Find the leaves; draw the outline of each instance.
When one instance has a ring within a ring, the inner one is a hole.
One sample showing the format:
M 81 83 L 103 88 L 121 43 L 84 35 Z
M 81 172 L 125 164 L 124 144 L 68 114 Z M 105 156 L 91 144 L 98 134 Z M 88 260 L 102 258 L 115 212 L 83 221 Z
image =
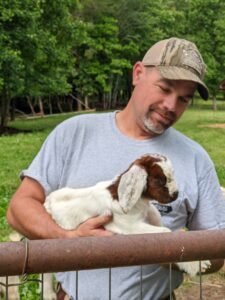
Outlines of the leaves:
M 9 102 L 13 97 L 24 96 L 33 96 L 31 97 L 50 95 L 66 94 L 72 89 L 68 79 L 73 76 L 73 66 L 74 62 L 73 53 L 73 48 L 75 39 L 74 30 L 75 26 L 78 32 L 81 26 L 73 17 L 73 13 L 76 8 L 76 2 L 69 0 L 60 1 L 28 0 L 15 0 L 11 1 L 0 1 L 0 92 L 2 105 L 1 108 L 1 119 L 7 118 L 7 111 L 9 107 Z
M 119 29 L 117 19 L 110 17 L 102 17 L 96 24 L 90 23 L 87 29 L 87 37 L 84 42 L 80 46 L 76 48 L 76 55 L 75 53 L 76 62 L 75 66 L 77 74 L 74 78 L 74 83 L 77 89 L 83 97 L 86 95 L 90 96 L 96 94 L 100 96 L 105 93 L 110 93 L 112 89 L 113 74 L 122 75 L 124 69 L 132 67 L 130 63 L 127 59 L 123 58 L 123 51 L 125 48 L 120 44 L 118 34 L 119 36 Z
M 130 82 L 132 65 L 141 58 L 151 45 L 161 39 L 176 36 L 188 39 L 195 42 L 199 48 L 208 66 L 206 80 L 212 95 L 217 94 L 218 84 L 224 79 L 225 55 L 225 2 L 221 0 L 141 0 L 123 0 L 119 1 L 111 0 L 85 0 L 81 1 L 67 0 L 56 0 L 51 2 L 44 0 L 19 0 L 5 1 L 1 0 L 0 5 L 0 86 L 1 102 L 5 101 L 8 103 L 12 97 L 34 97 L 55 96 L 67 94 L 73 89 L 82 100 L 88 96 L 92 99 L 99 98 L 99 106 L 107 108 L 116 107 L 118 101 L 126 102 L 132 88 Z M 6 104 L 3 109 L 8 109 Z

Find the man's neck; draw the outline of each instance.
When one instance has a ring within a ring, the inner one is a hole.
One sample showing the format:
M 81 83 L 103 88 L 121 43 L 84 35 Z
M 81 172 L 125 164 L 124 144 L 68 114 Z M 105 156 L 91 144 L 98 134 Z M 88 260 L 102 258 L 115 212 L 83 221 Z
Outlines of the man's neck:
M 121 133 L 128 137 L 132 138 L 136 140 L 144 140 L 153 138 L 157 136 L 157 135 L 154 134 L 146 131 L 140 127 L 137 123 L 137 122 L 129 112 L 127 112 L 126 107 L 124 110 L 117 113 L 116 116 L 116 124 Z

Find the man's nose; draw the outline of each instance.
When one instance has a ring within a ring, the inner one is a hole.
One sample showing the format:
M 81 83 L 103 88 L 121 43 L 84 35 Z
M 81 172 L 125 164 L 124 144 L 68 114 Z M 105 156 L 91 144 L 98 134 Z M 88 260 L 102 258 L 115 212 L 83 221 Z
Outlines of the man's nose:
M 168 110 L 169 111 L 175 112 L 176 111 L 177 103 L 177 98 L 175 94 L 170 94 L 169 96 L 168 94 L 164 101 L 164 108 Z

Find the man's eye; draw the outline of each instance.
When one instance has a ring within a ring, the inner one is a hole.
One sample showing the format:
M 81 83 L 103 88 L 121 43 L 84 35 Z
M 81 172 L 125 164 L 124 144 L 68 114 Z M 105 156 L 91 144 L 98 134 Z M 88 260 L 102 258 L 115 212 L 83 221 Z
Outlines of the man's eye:
M 168 87 L 160 85 L 158 85 L 158 86 L 162 92 L 167 93 L 171 90 L 168 88 Z
M 191 101 L 191 97 L 180 97 L 180 101 L 186 104 L 187 104 Z

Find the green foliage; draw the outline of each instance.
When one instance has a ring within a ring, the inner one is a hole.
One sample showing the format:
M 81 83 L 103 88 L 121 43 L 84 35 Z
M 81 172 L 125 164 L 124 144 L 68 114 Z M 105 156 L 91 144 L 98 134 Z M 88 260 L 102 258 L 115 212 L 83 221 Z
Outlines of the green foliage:
M 1 94 L 1 102 L 8 102 L 13 97 L 22 93 L 23 89 L 25 73 L 24 64 L 21 45 L 24 45 L 31 31 L 32 24 L 37 17 L 37 7 L 33 1 L 15 1 L 0 1 L 0 45 L 0 76 L 2 84 L 0 92 Z
M 197 44 L 208 67 L 206 79 L 208 85 L 212 96 L 216 95 L 218 91 L 218 84 L 224 77 L 225 37 L 224 33 L 225 27 L 225 4 L 223 0 L 170 0 L 164 1 L 155 0 L 151 1 L 147 0 L 140 1 L 132 0 L 123 0 L 119 1 L 107 0 L 103 1 L 99 0 L 83 0 L 80 17 L 91 25 L 91 32 L 95 31 L 95 37 L 88 31 L 91 38 L 91 42 L 86 44 L 87 48 L 82 48 L 85 52 L 80 52 L 78 73 L 74 80 L 75 84 L 82 93 L 88 95 L 99 94 L 99 90 L 103 93 L 110 90 L 107 86 L 107 79 L 109 77 L 105 68 L 105 56 L 101 53 L 100 49 L 103 45 L 110 49 L 110 45 L 102 43 L 101 34 L 104 27 L 106 33 L 111 29 L 111 42 L 113 35 L 118 37 L 116 44 L 124 47 L 121 53 L 108 52 L 108 58 L 114 59 L 114 55 L 120 58 L 125 58 L 130 66 L 136 61 L 141 59 L 142 56 L 151 45 L 160 39 L 175 36 L 192 40 Z M 122 74 L 119 89 L 121 90 L 120 95 L 129 94 L 125 91 L 130 88 L 130 73 L 126 70 L 130 68 L 127 63 L 127 67 L 123 69 L 123 64 L 119 70 Z M 116 19 L 119 32 L 110 27 L 105 25 L 104 17 Z M 118 77 L 114 76 L 108 82 L 112 90 Z M 86 61 L 87 56 L 91 60 L 91 64 L 87 66 Z M 96 55 L 97 50 L 99 55 Z M 83 58 L 85 61 L 83 65 Z
M 173 36 L 190 39 L 197 44 L 208 67 L 206 81 L 210 89 L 210 93 L 214 99 L 218 91 L 218 84 L 224 79 L 225 55 L 225 2 L 221 0 L 141 0 L 123 0 L 119 1 L 109 0 L 85 0 L 81 1 L 67 0 L 62 1 L 30 0 L 21 0 L 5 1 L 1 0 L 0 5 L 0 78 L 1 118 L 3 119 L 7 113 L 11 99 L 17 97 L 29 98 L 52 97 L 62 95 L 66 95 L 72 91 L 82 100 L 93 99 L 91 105 L 95 107 L 97 98 L 100 108 L 115 108 L 128 101 L 131 91 L 131 69 L 136 60 L 140 60 L 145 52 L 152 44 L 161 39 Z
M 91 23 L 87 24 L 87 34 L 86 38 L 79 48 L 76 49 L 76 65 L 77 74 L 74 78 L 74 82 L 77 90 L 83 95 L 90 96 L 96 94 L 111 93 L 114 77 L 123 75 L 123 70 L 132 67 L 123 54 L 123 50 L 127 51 L 127 48 L 122 46 L 119 42 L 118 33 L 119 35 L 119 30 L 117 22 L 113 17 L 102 17 L 95 25 Z
M 69 92 L 71 88 L 68 82 L 68 78 L 73 74 L 73 66 L 74 60 L 72 55 L 73 39 L 73 32 L 76 24 L 69 9 L 71 5 L 72 1 L 54 1 L 50 2 L 46 1 L 42 1 L 40 8 L 41 14 L 37 21 L 35 31 L 35 46 L 32 52 L 29 61 L 28 59 L 24 60 L 25 62 L 27 74 L 26 79 L 26 85 L 25 87 L 26 95 L 35 96 L 52 95 L 65 94 Z M 27 59 L 28 58 L 26 53 L 24 53 Z
M 225 37 L 224 33 L 225 27 L 225 4 L 223 0 L 194 0 L 189 3 L 188 21 L 189 33 L 191 38 L 198 46 L 202 53 L 204 59 L 208 67 L 206 77 L 206 81 L 210 89 L 211 95 L 215 96 L 218 90 L 218 85 L 221 80 L 224 79 L 224 68 L 225 46 L 224 48 L 225 41 Z
M 12 1 L 0 1 L 0 86 L 1 110 L 1 125 L 4 126 L 7 117 L 10 101 L 13 97 L 24 96 L 29 96 L 34 97 L 38 96 L 67 94 L 72 89 L 69 80 L 73 74 L 74 57 L 72 52 L 75 40 L 79 36 L 80 24 L 72 15 L 77 6 L 73 0 L 55 1 L 14 0 Z
M 28 281 L 29 282 L 24 284 L 19 287 L 20 296 L 20 300 L 36 300 L 41 299 L 41 291 L 40 284 L 39 279 L 40 281 L 39 275 L 35 275 L 30 275 L 27 277 Z

